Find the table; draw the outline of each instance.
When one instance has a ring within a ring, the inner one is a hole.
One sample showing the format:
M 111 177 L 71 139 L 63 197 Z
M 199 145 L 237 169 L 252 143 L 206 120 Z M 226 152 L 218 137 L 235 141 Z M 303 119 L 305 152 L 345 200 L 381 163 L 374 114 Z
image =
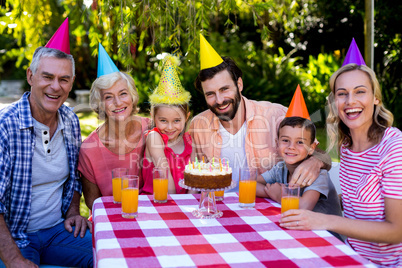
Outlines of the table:
M 225 193 L 225 200 L 217 203 L 218 209 L 223 211 L 223 216 L 218 219 L 199 219 L 193 216 L 191 212 L 199 206 L 199 195 L 184 194 L 180 195 L 170 195 L 166 204 L 155 204 L 152 200 L 152 195 L 139 195 L 139 217 L 134 220 L 121 218 L 121 205 L 113 203 L 112 197 L 100 197 L 93 204 L 94 236 L 94 261 L 97 268 L 124 267 L 197 267 L 213 265 L 219 267 L 350 267 L 376 267 L 326 231 L 296 231 L 279 228 L 280 205 L 268 199 L 256 198 L 256 209 L 243 209 L 238 206 L 238 193 Z

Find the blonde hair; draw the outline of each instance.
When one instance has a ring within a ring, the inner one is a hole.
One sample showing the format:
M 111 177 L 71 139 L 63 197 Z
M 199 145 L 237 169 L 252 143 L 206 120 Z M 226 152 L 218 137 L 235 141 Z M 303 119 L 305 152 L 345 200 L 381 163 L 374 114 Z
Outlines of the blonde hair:
M 186 103 L 182 104 L 159 104 L 151 105 L 151 113 L 150 111 L 151 117 L 151 128 L 157 127 L 155 125 L 155 116 L 159 108 L 163 107 L 178 108 L 183 114 L 185 118 L 186 122 L 183 130 L 181 134 L 184 134 L 187 128 L 187 122 L 188 124 L 187 116 L 189 112 L 189 105 Z
M 101 90 L 108 89 L 112 87 L 115 83 L 121 80 L 125 80 L 126 81 L 129 93 L 131 95 L 133 103 L 133 114 L 137 113 L 137 105 L 139 97 L 134 81 L 132 77 L 126 73 L 122 72 L 115 72 L 110 74 L 101 76 L 96 79 L 93 83 L 90 90 L 90 99 L 89 97 L 90 106 L 94 112 L 96 112 L 99 116 L 102 119 L 106 117 L 105 111 L 101 109 L 101 104 L 102 100 L 101 95 Z
M 383 106 L 381 90 L 379 83 L 373 70 L 364 65 L 351 64 L 347 64 L 336 71 L 331 77 L 329 82 L 331 91 L 328 97 L 329 114 L 328 114 L 326 122 L 327 126 L 326 128 L 330 143 L 327 150 L 330 151 L 335 146 L 336 142 L 338 151 L 342 145 L 344 145 L 350 148 L 353 143 L 349 128 L 340 120 L 335 102 L 335 84 L 338 77 L 344 73 L 355 70 L 359 70 L 365 73 L 368 77 L 370 81 L 374 96 L 378 100 L 378 104 L 374 105 L 373 121 L 368 131 L 367 136 L 369 140 L 379 142 L 383 135 L 386 128 L 392 126 L 393 122 L 393 114 Z

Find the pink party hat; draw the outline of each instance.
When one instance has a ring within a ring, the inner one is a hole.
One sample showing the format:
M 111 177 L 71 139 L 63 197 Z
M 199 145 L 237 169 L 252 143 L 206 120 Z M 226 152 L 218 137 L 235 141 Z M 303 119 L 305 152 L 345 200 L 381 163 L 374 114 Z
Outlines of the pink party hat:
M 69 32 L 68 19 L 67 17 L 64 21 L 49 41 L 45 46 L 45 47 L 50 48 L 57 49 L 67 54 L 71 54 L 70 53 Z
M 366 64 L 362 56 L 356 43 L 354 38 L 353 38 L 346 56 L 342 65 L 342 66 L 353 63 L 359 65 L 366 65 Z

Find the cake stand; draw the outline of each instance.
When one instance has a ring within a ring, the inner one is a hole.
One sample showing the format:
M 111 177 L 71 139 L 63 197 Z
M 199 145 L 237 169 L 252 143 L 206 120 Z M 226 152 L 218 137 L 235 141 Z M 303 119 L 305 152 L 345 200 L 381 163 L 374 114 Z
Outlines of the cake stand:
M 201 196 L 200 201 L 199 208 L 191 212 L 193 215 L 199 218 L 206 219 L 216 218 L 220 218 L 223 214 L 223 212 L 218 210 L 216 206 L 215 191 L 223 191 L 233 189 L 236 185 L 236 181 L 232 180 L 231 184 L 227 187 L 223 188 L 210 189 L 196 188 L 185 185 L 184 179 L 179 181 L 179 186 L 186 189 L 196 191 L 201 191 Z

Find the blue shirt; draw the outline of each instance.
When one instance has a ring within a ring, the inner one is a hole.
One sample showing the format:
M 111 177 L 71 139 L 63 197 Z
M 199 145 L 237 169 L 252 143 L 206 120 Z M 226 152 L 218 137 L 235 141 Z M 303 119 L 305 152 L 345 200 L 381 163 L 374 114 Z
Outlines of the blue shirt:
M 300 196 L 302 196 L 304 192 L 311 190 L 317 191 L 320 195 L 319 199 L 314 207 L 313 211 L 321 213 L 330 214 L 335 215 L 342 216 L 342 213 L 338 196 L 335 188 L 330 178 L 328 173 L 326 169 L 321 169 L 319 175 L 313 183 L 309 186 L 304 187 L 300 189 Z M 261 174 L 264 179 L 266 183 L 272 184 L 278 182 L 276 183 L 287 184 L 288 182 L 288 170 L 284 161 L 280 161 L 272 169 Z
M 28 237 L 26 232 L 30 216 L 32 185 L 32 161 L 35 144 L 35 139 L 34 126 L 29 102 L 28 98 L 31 92 L 27 92 L 22 96 L 20 100 L 1 110 L 0 111 L 0 214 L 3 214 L 8 228 L 18 247 L 23 248 L 29 244 Z M 63 104 L 58 111 L 63 120 L 64 126 L 63 136 L 67 152 L 70 174 L 63 187 L 62 204 L 61 210 L 64 218 L 70 205 L 75 191 L 81 194 L 82 187 L 77 170 L 79 150 L 81 143 L 81 136 L 78 117 L 71 109 Z

